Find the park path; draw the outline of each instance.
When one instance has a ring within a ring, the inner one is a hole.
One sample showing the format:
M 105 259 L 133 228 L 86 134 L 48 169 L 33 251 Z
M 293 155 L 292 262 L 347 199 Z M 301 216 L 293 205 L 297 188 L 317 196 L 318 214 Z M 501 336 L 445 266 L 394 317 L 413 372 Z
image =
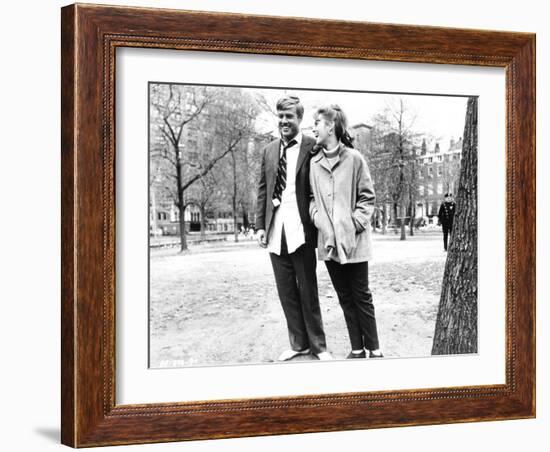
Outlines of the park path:
M 271 362 L 280 352 L 289 347 L 286 326 L 276 291 L 268 253 L 250 241 L 241 244 L 196 248 L 183 255 L 174 250 L 151 251 L 150 280 L 150 367 L 170 367 Z M 375 236 L 375 258 L 370 264 L 369 278 L 375 304 L 381 347 L 387 357 L 409 357 L 428 356 L 430 353 L 445 259 L 439 234 L 426 234 L 409 238 L 403 242 L 393 235 Z M 338 359 L 344 358 L 349 351 L 349 342 L 343 316 L 324 264 L 320 261 L 317 269 L 320 301 L 329 351 Z

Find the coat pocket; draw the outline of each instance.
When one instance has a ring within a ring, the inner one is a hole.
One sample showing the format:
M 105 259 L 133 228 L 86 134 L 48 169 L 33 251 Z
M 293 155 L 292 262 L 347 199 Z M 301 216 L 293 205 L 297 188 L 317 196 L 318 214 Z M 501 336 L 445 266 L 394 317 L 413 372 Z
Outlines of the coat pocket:
M 365 216 L 361 214 L 356 211 L 354 211 L 351 215 L 353 223 L 355 227 L 357 234 L 363 233 L 368 226 L 369 228 L 369 221 Z
M 357 245 L 357 241 L 358 235 L 356 229 L 355 223 L 351 215 L 346 219 L 342 219 L 339 223 L 339 230 L 336 235 L 336 239 L 345 255 L 345 256 L 349 257 L 354 251 Z
M 332 225 L 328 219 L 320 212 L 316 212 L 318 213 L 314 216 L 314 224 L 318 231 L 319 237 L 318 244 L 324 248 L 324 249 L 328 249 L 329 247 L 336 248 L 336 243 L 335 236 Z

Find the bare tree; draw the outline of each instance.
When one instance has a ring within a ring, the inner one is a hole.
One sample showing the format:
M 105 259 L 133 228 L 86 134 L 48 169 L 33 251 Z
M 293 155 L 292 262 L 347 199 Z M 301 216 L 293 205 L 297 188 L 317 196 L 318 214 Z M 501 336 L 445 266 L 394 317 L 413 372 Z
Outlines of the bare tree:
M 374 117 L 374 125 L 375 133 L 373 141 L 373 156 L 372 160 L 376 176 L 374 177 L 377 196 L 382 192 L 384 201 L 389 200 L 393 206 L 393 215 L 395 219 L 400 218 L 401 240 L 406 240 L 405 223 L 407 211 L 407 203 L 412 216 L 413 209 L 412 205 L 415 201 L 413 192 L 417 191 L 416 168 L 416 157 L 413 146 L 420 136 L 414 129 L 415 116 L 403 99 L 399 98 L 396 102 L 388 103 L 384 111 Z
M 218 182 L 214 169 L 202 177 L 188 189 L 190 203 L 198 207 L 200 214 L 200 239 L 205 241 L 206 237 L 208 213 L 219 205 L 221 195 L 218 186 Z
M 223 174 L 220 180 L 229 200 L 233 218 L 234 240 L 238 242 L 238 208 L 243 202 L 243 187 L 246 187 L 250 172 L 247 155 L 249 144 L 255 135 L 255 121 L 259 111 L 256 101 L 248 92 L 238 89 L 231 89 L 223 92 L 225 105 L 224 109 L 219 111 L 216 120 L 216 135 L 228 158 L 223 160 Z
M 414 231 L 416 212 L 416 206 L 418 187 L 418 164 L 416 150 L 417 150 L 414 146 L 411 150 L 413 157 L 409 162 L 410 168 L 408 182 L 409 208 L 409 235 L 412 236 L 414 235 Z
M 241 143 L 247 139 L 253 131 L 253 124 L 256 112 L 251 107 L 250 99 L 240 89 L 234 89 L 166 84 L 152 84 L 151 88 L 152 128 L 152 140 L 159 142 L 163 140 L 169 144 L 160 151 L 159 157 L 164 163 L 163 169 L 166 182 L 179 213 L 181 247 L 182 251 L 187 249 L 185 214 L 187 207 L 193 204 L 198 205 L 196 193 L 186 192 L 196 183 L 200 183 L 224 157 L 236 151 Z
M 151 122 L 151 136 L 154 143 L 163 140 L 169 145 L 160 150 L 160 156 L 166 165 L 164 175 L 168 181 L 167 185 L 172 193 L 173 200 L 179 211 L 181 250 L 187 250 L 185 222 L 185 211 L 189 203 L 185 199 L 185 190 L 190 185 L 189 181 L 184 181 L 185 166 L 192 164 L 182 145 L 182 140 L 186 126 L 197 120 L 213 99 L 207 88 L 172 84 L 151 84 L 150 88 Z M 153 159 L 157 158 L 159 155 L 153 154 Z M 208 174 L 206 170 L 202 175 Z
M 477 353 L 477 298 L 478 292 L 477 223 L 477 205 L 478 189 L 477 185 L 478 139 L 477 110 L 477 98 L 473 97 L 468 100 L 463 142 L 462 157 L 456 211 L 448 254 L 443 278 L 442 289 L 432 349 L 432 354 Z
M 447 194 L 447 192 L 452 192 L 455 188 L 455 182 L 457 181 L 460 174 L 460 160 L 455 160 L 453 155 L 447 155 L 448 160 L 443 163 L 442 167 L 442 171 L 441 180 L 444 186 L 444 190 Z
M 369 160 L 369 167 L 375 188 L 376 200 L 376 204 L 373 216 L 373 225 L 378 220 L 381 225 L 381 232 L 385 235 L 387 227 L 389 214 L 387 210 L 387 205 L 392 203 L 389 187 L 390 183 L 390 179 L 388 176 L 389 160 L 390 156 L 383 144 L 380 133 L 379 135 L 376 130 L 373 140 L 373 150 Z

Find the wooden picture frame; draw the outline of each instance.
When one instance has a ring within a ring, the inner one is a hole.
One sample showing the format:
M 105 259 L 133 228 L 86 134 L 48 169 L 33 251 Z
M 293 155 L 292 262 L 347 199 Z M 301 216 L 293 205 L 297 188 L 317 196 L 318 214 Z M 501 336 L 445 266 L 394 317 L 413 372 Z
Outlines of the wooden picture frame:
M 492 420 L 535 417 L 535 38 L 534 34 L 351 22 L 75 4 L 62 8 L 62 366 L 62 443 L 75 447 L 188 440 Z M 506 70 L 506 380 L 502 385 L 459 387 L 197 402 L 180 402 L 139 405 L 116 405 L 115 400 L 115 124 L 114 85 L 117 46 L 318 57 L 502 67 Z M 294 29 L 301 29 L 299 43 L 291 37 Z M 315 32 L 322 25 L 324 33 Z

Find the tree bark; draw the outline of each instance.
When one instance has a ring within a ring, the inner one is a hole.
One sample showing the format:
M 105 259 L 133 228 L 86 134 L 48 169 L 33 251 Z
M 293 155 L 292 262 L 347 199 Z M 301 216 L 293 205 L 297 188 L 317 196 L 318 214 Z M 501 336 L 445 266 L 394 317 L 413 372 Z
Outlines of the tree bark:
M 176 175 L 177 197 L 177 205 L 179 213 L 180 237 L 180 251 L 185 251 L 188 249 L 186 237 L 185 224 L 185 217 L 184 217 L 186 206 L 184 202 L 184 190 L 182 187 L 182 168 L 180 156 L 176 145 L 174 145 L 176 158 Z
M 241 211 L 242 209 L 243 225 L 245 231 L 249 228 L 249 224 L 250 224 L 248 212 L 243 204 Z
M 206 239 L 206 210 L 204 205 L 200 205 L 199 210 L 200 208 L 200 236 L 202 242 Z
M 154 188 L 150 187 L 150 209 L 151 213 L 150 220 L 150 228 L 149 235 L 153 235 L 156 234 L 158 228 L 157 225 L 157 215 L 156 200 Z
M 237 242 L 239 241 L 239 232 L 237 222 L 237 176 L 236 159 L 235 152 L 234 149 L 231 153 L 232 160 L 233 180 L 232 206 L 233 219 L 234 233 L 234 241 Z
M 478 141 L 477 118 L 477 97 L 468 100 L 462 152 L 462 161 L 455 216 L 443 279 L 442 290 L 435 331 L 432 351 L 433 355 L 450 354 L 477 353 L 478 346 L 477 323 L 478 319 L 477 298 L 478 292 L 477 223 L 477 148 Z
M 180 251 L 186 251 L 188 248 L 186 236 L 185 223 L 185 213 L 186 207 L 183 203 L 183 198 L 180 205 L 183 207 L 178 206 L 179 214 L 180 236 Z
M 411 195 L 410 199 L 409 208 L 410 208 L 409 233 L 410 236 L 414 236 L 414 227 L 416 210 L 415 203 L 416 203 L 415 199 Z
M 406 208 L 405 203 L 403 200 L 400 207 L 401 214 L 400 231 L 401 231 L 400 240 L 406 240 L 406 224 L 405 226 Z

